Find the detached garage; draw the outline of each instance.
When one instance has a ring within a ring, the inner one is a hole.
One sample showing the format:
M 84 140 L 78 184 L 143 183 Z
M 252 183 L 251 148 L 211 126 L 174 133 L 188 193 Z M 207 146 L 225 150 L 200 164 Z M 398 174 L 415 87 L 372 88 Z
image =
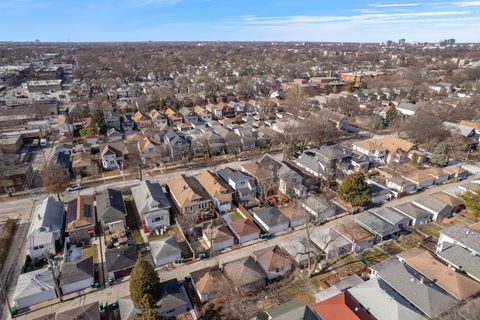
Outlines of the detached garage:
M 137 258 L 137 254 L 135 246 L 131 246 L 112 250 L 105 253 L 105 258 L 107 274 L 110 279 L 117 279 L 122 278 L 129 275 L 135 264 Z
M 13 296 L 13 303 L 18 310 L 26 308 L 39 303 L 57 298 L 55 290 L 55 282 L 51 268 L 44 268 L 23 274 L 20 274 Z
M 60 276 L 60 287 L 63 293 L 66 294 L 82 290 L 90 287 L 94 280 L 94 268 L 93 257 L 89 257 L 82 259 L 71 262 L 65 263 L 62 268 Z
M 150 244 L 151 254 L 154 261 L 156 267 L 164 265 L 175 262 L 177 259 L 181 258 L 181 249 L 176 241 L 175 237 L 167 237 L 169 238 L 159 240 L 151 241 Z

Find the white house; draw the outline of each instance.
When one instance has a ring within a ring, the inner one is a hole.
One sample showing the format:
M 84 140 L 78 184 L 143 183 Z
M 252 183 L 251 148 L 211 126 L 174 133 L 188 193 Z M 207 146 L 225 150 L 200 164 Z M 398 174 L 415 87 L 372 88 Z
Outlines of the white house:
M 30 258 L 34 261 L 41 259 L 45 253 L 52 254 L 56 253 L 55 242 L 62 242 L 62 236 L 63 232 L 62 227 L 65 214 L 63 203 L 55 200 L 53 197 L 47 197 L 36 209 L 33 216 L 29 232 L 27 236 L 27 248 Z
M 132 193 L 136 206 L 137 212 L 140 216 L 143 225 L 145 225 L 149 231 L 165 226 L 170 226 L 170 210 L 171 206 L 162 188 L 159 183 L 155 183 L 148 180 L 140 183 L 140 185 L 132 188 Z
M 181 258 L 181 254 L 182 252 L 175 237 L 170 237 L 158 240 L 150 241 L 150 251 L 156 267 L 168 264 L 173 263 L 178 259 Z
M 42 268 L 26 273 L 20 274 L 13 294 L 13 305 L 19 310 L 24 309 L 39 303 L 54 299 L 57 297 L 55 289 L 55 280 L 51 268 Z

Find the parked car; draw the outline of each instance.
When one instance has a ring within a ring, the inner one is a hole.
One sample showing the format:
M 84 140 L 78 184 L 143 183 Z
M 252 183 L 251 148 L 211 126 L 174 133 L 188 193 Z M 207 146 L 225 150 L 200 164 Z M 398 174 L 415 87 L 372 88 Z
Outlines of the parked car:
M 70 192 L 81 190 L 83 188 L 78 184 L 76 185 L 74 185 L 67 188 L 67 191 Z
M 237 157 L 237 161 L 246 161 L 250 159 L 246 156 L 245 155 Z

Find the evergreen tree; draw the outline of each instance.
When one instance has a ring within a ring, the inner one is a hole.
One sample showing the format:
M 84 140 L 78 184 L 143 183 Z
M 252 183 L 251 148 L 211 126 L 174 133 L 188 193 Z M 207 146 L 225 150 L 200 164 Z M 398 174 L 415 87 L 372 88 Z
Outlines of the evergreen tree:
M 107 128 L 103 113 L 101 110 L 96 110 L 93 115 L 92 120 L 92 121 L 95 125 L 97 128 L 99 133 L 105 135 L 107 132 Z
M 431 164 L 438 166 L 446 166 L 448 163 L 449 158 L 447 145 L 443 142 L 439 142 L 435 147 L 430 159 Z
M 131 273 L 130 282 L 129 286 L 131 299 L 135 305 L 141 308 L 146 306 L 154 304 L 159 293 L 159 285 L 160 281 L 158 276 L 153 267 L 148 262 L 141 258 L 138 258 L 134 267 Z M 148 299 L 148 303 L 145 302 L 145 299 Z
M 139 307 L 142 311 L 141 315 L 139 317 L 138 315 L 138 320 L 162 320 L 163 318 L 159 313 L 153 306 L 151 302 L 152 298 L 147 295 L 145 295 L 142 299 L 139 305 Z
M 338 188 L 337 191 L 338 196 L 343 200 L 349 203 L 353 206 L 364 206 L 370 203 L 369 191 L 367 183 L 366 183 L 364 174 L 361 172 L 357 172 L 347 176 L 342 182 Z

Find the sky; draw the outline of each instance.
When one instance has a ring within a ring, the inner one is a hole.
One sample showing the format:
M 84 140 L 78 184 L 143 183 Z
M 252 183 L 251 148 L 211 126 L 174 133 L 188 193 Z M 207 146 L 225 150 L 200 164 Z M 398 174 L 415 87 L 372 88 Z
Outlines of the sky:
M 437 0 L 212 0 L 0 0 L 0 41 L 83 41 L 262 41 L 379 42 L 404 38 L 408 41 L 433 42 L 448 38 L 455 38 L 459 42 L 480 42 L 480 1 Z

